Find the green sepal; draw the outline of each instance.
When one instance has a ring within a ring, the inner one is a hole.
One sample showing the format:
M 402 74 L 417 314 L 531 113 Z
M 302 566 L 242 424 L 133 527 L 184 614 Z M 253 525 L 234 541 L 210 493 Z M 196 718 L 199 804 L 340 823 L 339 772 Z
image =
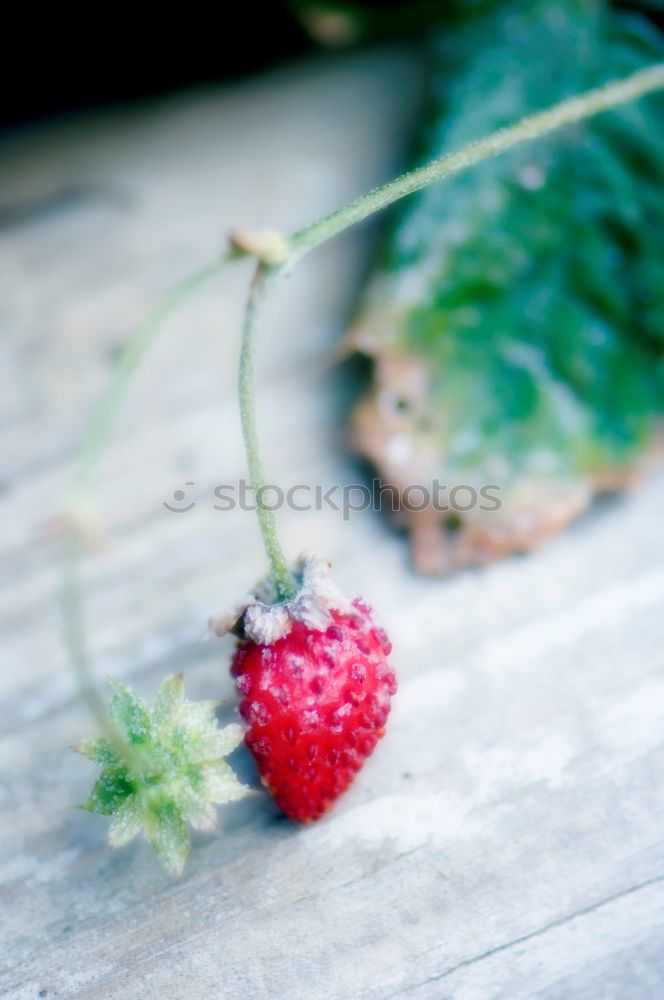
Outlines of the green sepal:
M 123 802 L 134 790 L 134 785 L 125 766 L 119 767 L 106 767 L 102 771 L 92 790 L 90 797 L 83 807 L 89 811 L 98 813 L 102 815 L 113 815 Z
M 160 686 L 155 696 L 152 711 L 152 717 L 155 724 L 160 725 L 167 723 L 177 709 L 184 703 L 184 682 L 182 673 L 167 677 Z
M 95 763 L 99 764 L 103 767 L 109 766 L 113 766 L 117 767 L 121 765 L 122 761 L 115 748 L 108 740 L 101 738 L 99 739 L 86 739 L 78 741 L 74 746 L 73 749 Z
M 190 702 L 185 699 L 182 675 L 168 677 L 160 686 L 151 709 L 126 685 L 113 680 L 114 691 L 109 712 L 110 738 L 81 740 L 74 748 L 102 768 L 88 800 L 81 808 L 112 817 L 108 840 L 113 847 L 125 844 L 142 832 L 168 869 L 177 874 L 181 873 L 189 848 L 189 824 L 197 829 L 210 830 L 216 823 L 215 805 L 236 800 L 252 792 L 239 782 L 224 758 L 242 742 L 244 731 L 242 725 L 232 724 L 220 730 L 215 717 L 216 702 Z
M 129 688 L 120 681 L 112 680 L 111 683 L 114 689 L 109 712 L 111 723 L 117 730 L 121 738 L 126 739 L 131 745 L 138 745 L 147 743 L 151 736 L 152 727 L 149 710 L 143 701 Z
M 189 851 L 190 841 L 189 830 L 181 811 L 172 799 L 165 796 L 151 803 L 145 814 L 145 829 L 148 840 L 167 868 L 177 874 L 181 873 Z
M 143 825 L 143 817 L 139 798 L 135 794 L 131 794 L 123 801 L 115 812 L 109 828 L 108 838 L 111 845 L 117 847 L 124 845 L 141 832 Z

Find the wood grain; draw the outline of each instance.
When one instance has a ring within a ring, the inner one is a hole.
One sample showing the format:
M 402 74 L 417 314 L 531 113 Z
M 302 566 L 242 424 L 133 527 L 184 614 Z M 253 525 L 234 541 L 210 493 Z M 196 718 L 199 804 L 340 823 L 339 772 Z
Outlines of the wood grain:
M 389 50 L 302 66 L 224 91 L 204 91 L 34 129 L 4 141 L 0 169 L 3 362 L 1 378 L 3 667 L 0 677 L 2 995 L 17 1000 L 37 998 L 292 1000 L 476 1000 L 654 998 L 664 995 L 664 845 L 664 668 L 664 476 L 656 470 L 634 496 L 602 504 L 544 552 L 438 583 L 411 574 L 404 541 L 372 513 L 286 512 L 280 517 L 289 553 L 311 546 L 332 556 L 339 585 L 370 598 L 393 637 L 401 686 L 386 741 L 328 820 L 304 830 L 287 824 L 265 796 L 224 809 L 217 835 L 199 835 L 183 880 L 167 877 L 143 843 L 113 853 L 105 844 L 105 820 L 69 808 L 85 795 L 92 769 L 66 748 L 92 726 L 74 695 L 58 633 L 56 546 L 44 527 L 57 510 L 82 430 L 118 349 L 163 289 L 216 252 L 232 224 L 293 228 L 392 174 L 414 114 L 419 74 L 412 53 Z M 256 527 L 250 513 L 214 511 L 212 489 L 244 475 L 234 394 L 239 317 L 249 271 L 241 265 L 201 294 L 173 321 L 133 388 L 97 478 L 99 502 L 111 544 L 86 560 L 86 599 L 97 671 L 123 676 L 148 696 L 166 672 L 184 669 L 192 695 L 227 697 L 224 714 L 232 714 L 228 643 L 203 640 L 207 618 L 232 603 L 264 570 Z M 348 372 L 333 366 L 334 348 L 366 269 L 371 231 L 364 229 L 325 247 L 293 274 L 270 311 L 260 346 L 261 422 L 270 478 L 283 483 L 353 483 L 359 472 L 342 447 L 341 419 Z M 197 506 L 187 514 L 170 514 L 161 504 L 188 480 Z M 240 750 L 232 763 L 253 781 L 250 761 Z

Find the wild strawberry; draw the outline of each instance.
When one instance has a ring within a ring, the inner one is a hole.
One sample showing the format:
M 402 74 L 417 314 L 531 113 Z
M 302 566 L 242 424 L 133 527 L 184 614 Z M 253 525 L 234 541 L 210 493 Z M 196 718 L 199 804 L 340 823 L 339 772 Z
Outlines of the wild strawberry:
M 287 816 L 302 823 L 319 818 L 346 789 L 383 734 L 397 682 L 386 660 L 392 647 L 384 631 L 374 624 L 369 606 L 359 598 L 349 603 L 336 589 L 328 576 L 329 564 L 315 556 L 302 559 L 299 569 L 300 589 L 293 601 L 269 604 L 269 593 L 244 605 L 234 628 L 240 639 L 231 670 L 243 699 L 239 708 L 249 727 L 244 739 L 255 759 L 263 782 Z

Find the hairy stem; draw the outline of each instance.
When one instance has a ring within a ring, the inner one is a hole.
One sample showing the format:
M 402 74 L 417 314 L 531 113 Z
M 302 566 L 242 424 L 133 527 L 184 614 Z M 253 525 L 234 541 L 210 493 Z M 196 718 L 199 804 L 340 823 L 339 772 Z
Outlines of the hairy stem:
M 96 684 L 90 667 L 82 609 L 82 590 L 80 580 L 80 554 L 81 542 L 77 535 L 72 532 L 66 540 L 62 555 L 62 582 L 60 595 L 63 618 L 65 643 L 69 654 L 69 661 L 76 681 L 78 693 L 82 697 L 102 731 L 108 727 L 104 700 Z
M 265 550 L 270 564 L 272 576 L 278 592 L 279 599 L 284 600 L 291 598 L 295 591 L 294 581 L 279 541 L 274 512 L 262 505 L 262 488 L 266 485 L 259 445 L 254 397 L 254 336 L 260 307 L 270 285 L 278 272 L 260 263 L 252 282 L 245 314 L 239 368 L 239 401 L 243 435 L 251 484 L 256 498 L 256 509 Z
M 569 99 L 485 137 L 456 152 L 449 153 L 374 190 L 286 238 L 271 233 L 270 240 L 248 245 L 246 237 L 235 242 L 235 251 L 258 257 L 260 263 L 252 286 L 245 316 L 240 362 L 239 389 L 242 425 L 251 482 L 258 495 L 264 480 L 258 442 L 253 394 L 253 367 L 254 337 L 258 315 L 272 282 L 284 268 L 339 233 L 406 196 L 516 146 L 664 87 L 664 63 L 657 63 L 620 80 Z M 129 380 L 150 347 L 164 320 L 197 288 L 216 272 L 221 262 L 215 261 L 182 281 L 160 303 L 129 344 L 118 365 L 116 373 L 91 422 L 80 456 L 71 506 L 75 515 L 77 500 L 85 496 L 93 470 L 107 441 L 109 430 Z M 101 696 L 97 692 L 89 665 L 83 622 L 78 566 L 80 543 L 76 537 L 68 540 L 64 560 L 63 602 L 66 639 L 78 684 L 96 718 L 105 718 Z M 278 539 L 274 513 L 263 508 L 257 495 L 257 511 L 263 540 L 279 595 L 284 599 L 293 595 L 294 583 Z
M 125 348 L 116 366 L 114 374 L 91 419 L 81 448 L 69 497 L 64 510 L 66 536 L 62 553 L 62 576 L 60 598 L 63 620 L 63 637 L 78 691 L 103 732 L 127 758 L 131 758 L 131 748 L 122 746 L 118 741 L 117 735 L 109 731 L 104 699 L 97 686 L 91 666 L 86 634 L 80 573 L 80 564 L 83 547 L 80 526 L 81 506 L 85 507 L 92 474 L 107 442 L 112 424 L 132 377 L 166 321 L 187 298 L 217 272 L 224 261 L 215 260 L 183 279 L 165 295 L 140 326 Z
M 580 121 L 664 87 L 664 63 L 654 64 L 623 79 L 573 97 L 497 131 L 455 152 L 446 154 L 374 190 L 291 235 L 287 242 L 290 248 L 292 261 L 350 227 L 408 195 L 416 192 L 432 183 L 441 181 L 482 161 L 500 154 L 519 144 L 539 138 L 567 125 Z
M 130 767 L 136 768 L 140 762 L 135 751 L 110 723 L 104 699 L 97 685 L 91 667 L 83 616 L 80 572 L 81 540 L 73 531 L 65 542 L 62 557 L 62 583 L 60 595 L 64 626 L 65 643 L 69 653 L 69 661 L 76 682 L 78 694 L 87 706 L 101 733 Z
M 73 485 L 74 493 L 82 493 L 87 489 L 93 469 L 101 454 L 108 437 L 113 420 L 132 377 L 166 321 L 187 298 L 217 272 L 224 261 L 215 260 L 189 275 L 170 289 L 137 330 L 125 348 L 119 359 L 113 377 L 101 399 L 89 423 L 84 441 L 79 454 L 78 465 Z
M 257 512 L 265 548 L 280 597 L 284 600 L 293 594 L 293 580 L 279 542 L 274 513 L 261 507 L 259 492 L 265 480 L 260 456 L 253 397 L 253 344 L 259 306 L 264 302 L 274 277 L 304 255 L 341 232 L 401 199 L 433 183 L 441 181 L 484 160 L 500 154 L 521 143 L 532 140 L 658 89 L 664 87 L 664 62 L 641 70 L 624 79 L 571 98 L 498 131 L 455 152 L 447 154 L 374 190 L 284 239 L 280 237 L 282 258 L 275 264 L 275 234 L 244 236 L 244 251 L 262 259 L 254 279 L 245 315 L 239 377 L 242 424 L 251 481 L 256 494 Z

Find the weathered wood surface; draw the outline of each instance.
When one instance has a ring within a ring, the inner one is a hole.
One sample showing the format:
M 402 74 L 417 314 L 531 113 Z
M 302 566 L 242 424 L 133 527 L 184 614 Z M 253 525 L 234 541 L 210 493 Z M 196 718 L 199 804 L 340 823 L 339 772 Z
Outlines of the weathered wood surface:
M 664 788 L 664 533 L 664 477 L 656 472 L 634 496 L 599 507 L 546 551 L 439 583 L 416 578 L 409 572 L 404 542 L 372 514 L 286 513 L 281 518 L 290 553 L 311 545 L 332 555 L 340 585 L 370 596 L 393 637 L 401 685 L 389 733 L 376 756 L 328 820 L 303 830 L 284 822 L 265 796 L 223 810 L 217 835 L 199 835 L 183 880 L 168 878 L 143 843 L 112 853 L 104 843 L 106 821 L 69 808 L 86 794 L 91 768 L 66 748 L 92 726 L 75 697 L 58 635 L 56 549 L 42 528 L 56 509 L 84 423 L 118 348 L 163 288 L 210 256 L 233 223 L 292 228 L 388 175 L 394 165 L 418 88 L 415 62 L 408 53 L 382 52 L 281 73 L 223 92 L 205 92 L 45 128 L 5 141 L 2 151 L 1 314 L 6 358 L 1 375 L 3 655 L 0 710 L 2 786 L 2 996 L 25 1000 L 37 997 L 338 1000 L 540 998 L 657 998 L 664 995 Z M 136 383 L 97 481 L 113 543 L 86 564 L 89 617 L 97 669 L 127 678 L 147 695 L 167 671 L 184 670 L 193 695 L 233 697 L 227 673 L 230 644 L 201 640 L 209 614 L 225 607 L 264 570 L 252 515 L 213 511 L 211 489 L 244 474 L 233 388 L 239 317 L 248 271 L 241 266 L 198 297 L 172 324 Z M 286 283 L 262 333 L 261 419 L 271 477 L 283 482 L 352 482 L 358 471 L 339 445 L 342 384 L 331 363 L 333 347 L 366 266 L 367 232 L 339 240 L 315 255 Z M 161 505 L 187 480 L 198 507 L 186 514 L 170 514 Z M 239 752 L 235 766 L 248 777 L 251 763 Z

